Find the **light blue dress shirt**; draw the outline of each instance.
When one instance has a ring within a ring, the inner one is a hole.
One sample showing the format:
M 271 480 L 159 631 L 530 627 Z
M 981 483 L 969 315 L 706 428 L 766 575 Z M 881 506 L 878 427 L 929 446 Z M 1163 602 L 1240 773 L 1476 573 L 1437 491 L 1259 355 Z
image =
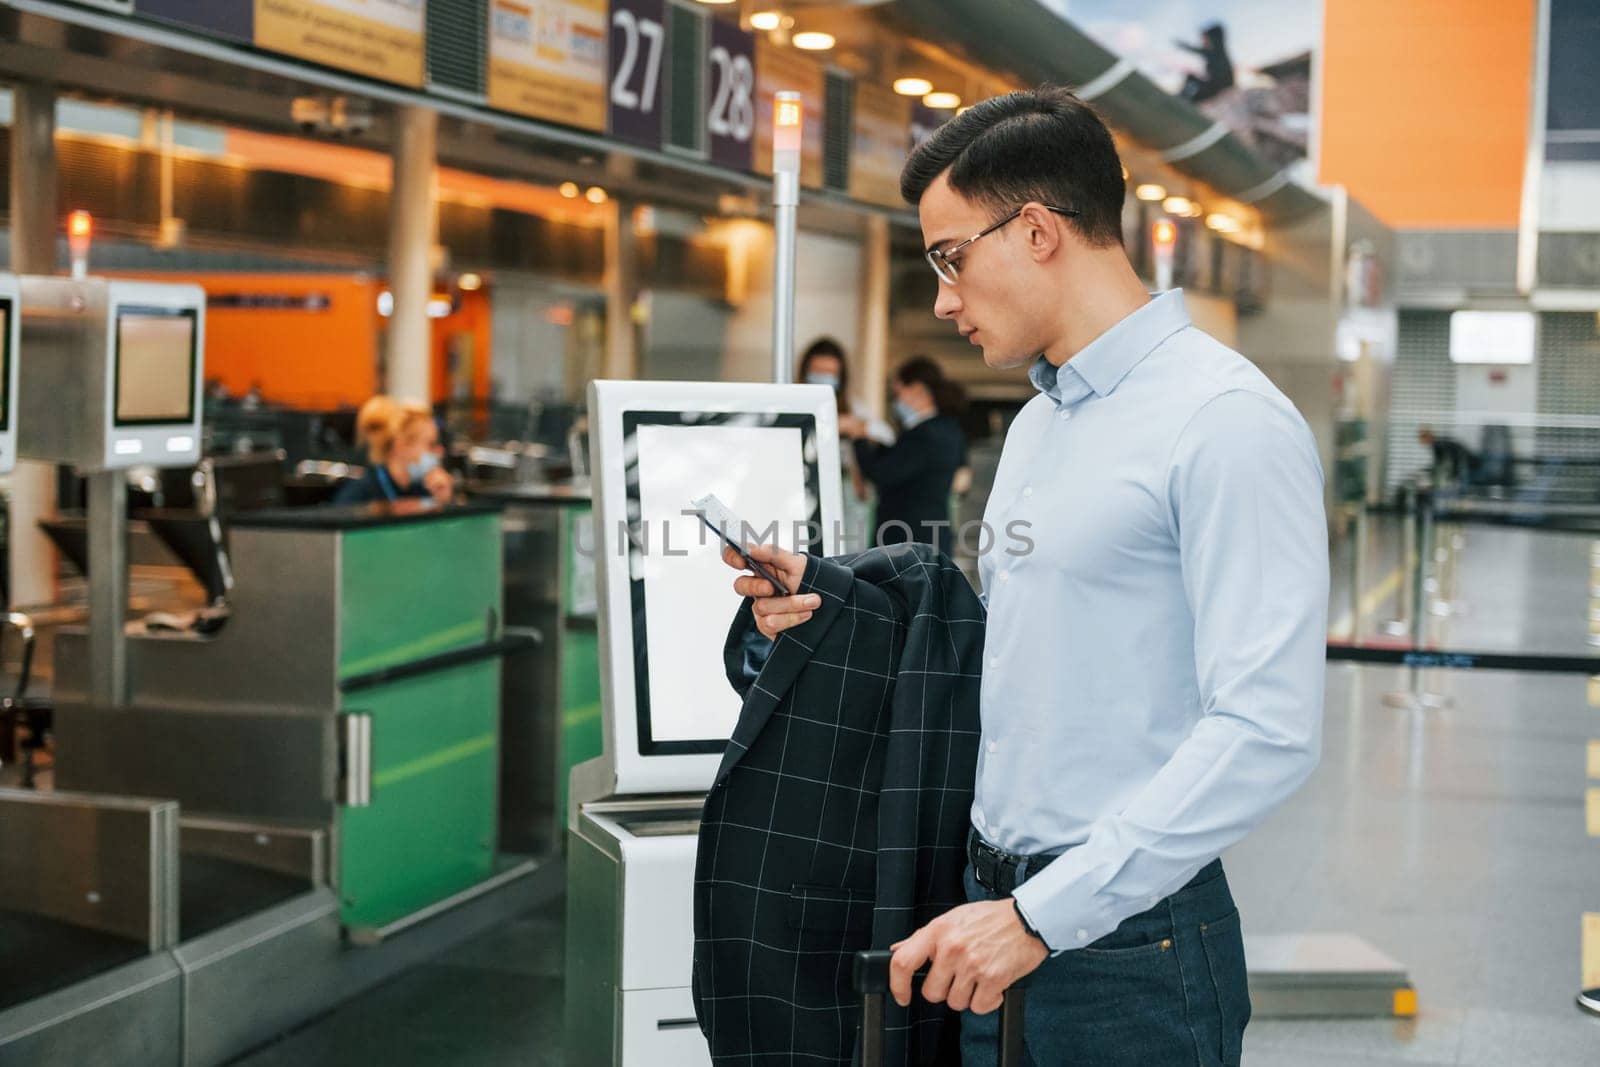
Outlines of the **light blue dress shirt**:
M 1057 369 L 1040 357 L 1029 373 L 1040 393 L 1021 410 L 1008 433 L 984 519 L 996 538 L 979 565 L 989 616 L 981 697 L 983 731 L 972 823 L 988 842 L 1014 853 L 1066 852 L 1014 893 L 1020 908 L 1054 951 L 1083 947 L 1182 887 L 1199 869 L 1245 835 L 1307 778 L 1319 760 L 1329 582 L 1321 464 L 1312 434 L 1294 407 L 1253 364 L 1190 324 L 1180 291 L 1173 290 L 1142 306 Z

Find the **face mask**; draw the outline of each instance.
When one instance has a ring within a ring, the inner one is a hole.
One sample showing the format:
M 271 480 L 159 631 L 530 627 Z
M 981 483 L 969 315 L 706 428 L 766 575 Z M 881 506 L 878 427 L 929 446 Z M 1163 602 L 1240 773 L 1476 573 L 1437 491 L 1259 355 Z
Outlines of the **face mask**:
M 817 372 L 807 372 L 804 377 L 805 382 L 809 384 L 826 386 L 836 391 L 840 388 L 839 376 L 835 375 Z
M 409 464 L 407 468 L 408 475 L 413 482 L 420 482 L 431 471 L 439 466 L 439 457 L 434 453 L 430 451 L 423 453 L 419 459 Z
M 893 410 L 898 421 L 904 425 L 915 419 L 920 413 L 907 402 L 897 398 L 892 403 Z

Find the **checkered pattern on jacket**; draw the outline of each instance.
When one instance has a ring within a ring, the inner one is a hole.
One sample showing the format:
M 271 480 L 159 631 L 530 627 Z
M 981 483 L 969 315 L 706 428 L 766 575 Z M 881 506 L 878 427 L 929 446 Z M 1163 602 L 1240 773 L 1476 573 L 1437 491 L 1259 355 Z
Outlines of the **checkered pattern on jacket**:
M 810 559 L 799 591 L 819 593 L 823 602 L 810 621 L 780 635 L 753 685 L 742 678 L 744 639 L 753 624 L 749 601 L 740 608 L 724 653 L 729 677 L 745 696 L 741 714 L 704 807 L 696 869 L 694 978 L 696 1014 L 717 1065 L 850 1064 L 856 1045 L 860 1002 L 850 987 L 853 955 L 862 948 L 885 948 L 964 899 L 962 881 L 979 737 L 979 691 L 985 612 L 967 580 L 953 563 L 924 544 L 905 544 L 843 557 Z M 918 999 L 908 1011 L 888 1004 L 887 1064 L 958 1063 L 956 1015 Z

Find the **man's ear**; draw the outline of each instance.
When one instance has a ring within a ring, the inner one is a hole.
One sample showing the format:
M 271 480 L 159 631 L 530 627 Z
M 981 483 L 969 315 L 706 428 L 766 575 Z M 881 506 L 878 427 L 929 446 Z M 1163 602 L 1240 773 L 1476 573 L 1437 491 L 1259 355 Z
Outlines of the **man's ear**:
M 1044 262 L 1054 257 L 1060 250 L 1062 239 L 1057 216 L 1037 202 L 1031 202 L 1024 206 L 1018 220 L 1023 228 L 1030 254 L 1036 262 Z

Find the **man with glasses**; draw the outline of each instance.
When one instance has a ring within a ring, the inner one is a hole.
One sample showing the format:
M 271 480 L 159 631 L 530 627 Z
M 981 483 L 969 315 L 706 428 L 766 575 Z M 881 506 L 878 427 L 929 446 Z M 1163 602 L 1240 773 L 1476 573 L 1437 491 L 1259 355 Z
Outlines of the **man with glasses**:
M 1035 1064 L 1237 1064 L 1250 1009 L 1239 918 L 1218 858 L 1306 780 L 1319 759 L 1328 579 L 1322 474 L 1315 442 L 1294 406 L 1250 362 L 1191 325 L 1179 290 L 1148 296 L 1121 245 L 1124 178 L 1111 135 L 1091 109 L 1065 90 L 1041 89 L 986 100 L 948 122 L 914 152 L 902 174 L 902 195 L 918 209 L 930 264 L 940 278 L 934 314 L 953 323 L 994 369 L 1025 368 L 1037 392 L 1010 427 L 984 519 L 995 530 L 1026 523 L 1031 552 L 991 552 L 979 561 L 988 614 L 981 707 L 983 729 L 969 848 L 968 902 L 896 945 L 891 981 L 897 1001 L 909 1002 L 915 972 L 928 967 L 921 994 L 963 1011 L 963 1061 L 975 1065 L 995 1062 L 996 1009 L 1007 986 L 1026 980 L 1026 1048 Z M 743 576 L 735 588 L 755 598 L 758 627 L 770 637 L 806 619 L 815 605 Z M 801 558 L 763 548 L 754 554 L 794 578 Z

